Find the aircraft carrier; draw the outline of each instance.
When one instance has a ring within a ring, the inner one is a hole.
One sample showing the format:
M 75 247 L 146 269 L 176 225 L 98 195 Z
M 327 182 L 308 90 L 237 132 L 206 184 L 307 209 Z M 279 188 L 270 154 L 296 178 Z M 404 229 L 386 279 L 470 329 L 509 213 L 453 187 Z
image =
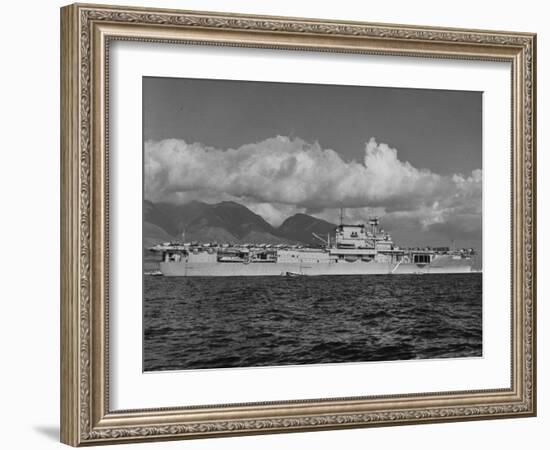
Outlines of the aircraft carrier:
M 162 257 L 158 273 L 152 273 L 167 276 L 283 276 L 356 275 L 387 274 L 427 274 L 466 273 L 472 271 L 472 257 L 476 252 L 472 249 L 455 250 L 448 248 L 401 248 L 394 243 L 390 234 L 379 228 L 379 218 L 373 218 L 366 224 L 351 225 L 342 223 L 335 228 L 335 238 L 316 236 L 323 245 L 317 248 L 299 245 L 239 244 L 241 245 L 189 242 L 167 242 L 151 247 L 150 251 L 160 253 Z

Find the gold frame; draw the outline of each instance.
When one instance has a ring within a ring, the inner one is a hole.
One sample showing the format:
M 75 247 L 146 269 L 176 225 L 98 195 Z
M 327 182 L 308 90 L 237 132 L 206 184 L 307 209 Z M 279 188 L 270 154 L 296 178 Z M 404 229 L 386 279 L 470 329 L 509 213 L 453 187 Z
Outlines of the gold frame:
M 61 441 L 74 446 L 153 440 L 321 430 L 329 429 L 529 416 L 536 415 L 535 263 L 536 259 L 535 131 L 536 35 L 528 33 L 457 29 L 320 20 L 75 4 L 61 8 Z M 106 66 L 110 41 L 117 39 L 319 51 L 505 61 L 512 65 L 512 186 L 512 325 L 512 383 L 508 389 L 263 403 L 223 406 L 126 411 L 110 411 L 108 397 L 107 206 L 108 123 Z

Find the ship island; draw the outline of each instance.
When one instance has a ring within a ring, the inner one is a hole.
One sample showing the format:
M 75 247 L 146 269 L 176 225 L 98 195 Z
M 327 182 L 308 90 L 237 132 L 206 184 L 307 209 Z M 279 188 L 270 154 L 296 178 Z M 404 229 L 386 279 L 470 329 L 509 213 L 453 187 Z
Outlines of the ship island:
M 332 275 L 419 274 L 445 274 L 474 272 L 472 258 L 476 253 L 474 249 L 456 249 L 448 247 L 426 248 L 402 248 L 393 241 L 391 234 L 380 227 L 380 218 L 372 217 L 367 223 L 353 224 L 346 224 L 341 221 L 335 228 L 332 240 L 330 234 L 325 237 L 312 233 L 319 242 L 319 246 L 313 246 L 278 244 L 245 244 L 186 242 L 184 233 L 181 241 L 162 242 L 147 249 L 160 255 L 159 270 L 148 274 L 172 277 L 272 276 L 284 276 L 288 277 Z

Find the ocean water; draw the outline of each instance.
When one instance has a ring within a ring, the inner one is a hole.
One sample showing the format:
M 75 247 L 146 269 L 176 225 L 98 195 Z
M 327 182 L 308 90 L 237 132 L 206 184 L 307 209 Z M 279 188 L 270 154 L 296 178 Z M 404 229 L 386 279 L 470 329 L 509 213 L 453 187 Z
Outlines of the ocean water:
M 214 277 L 196 278 L 144 276 L 143 358 L 146 371 L 293 365 L 482 356 L 482 273 L 425 275 L 326 276 L 314 277 Z

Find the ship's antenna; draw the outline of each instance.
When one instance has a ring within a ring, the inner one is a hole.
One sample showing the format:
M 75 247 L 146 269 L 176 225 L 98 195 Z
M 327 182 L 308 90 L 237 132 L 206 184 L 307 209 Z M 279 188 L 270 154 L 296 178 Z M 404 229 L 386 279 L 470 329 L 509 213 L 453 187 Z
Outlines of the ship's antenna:
M 343 225 L 343 208 L 340 208 L 340 225 Z

